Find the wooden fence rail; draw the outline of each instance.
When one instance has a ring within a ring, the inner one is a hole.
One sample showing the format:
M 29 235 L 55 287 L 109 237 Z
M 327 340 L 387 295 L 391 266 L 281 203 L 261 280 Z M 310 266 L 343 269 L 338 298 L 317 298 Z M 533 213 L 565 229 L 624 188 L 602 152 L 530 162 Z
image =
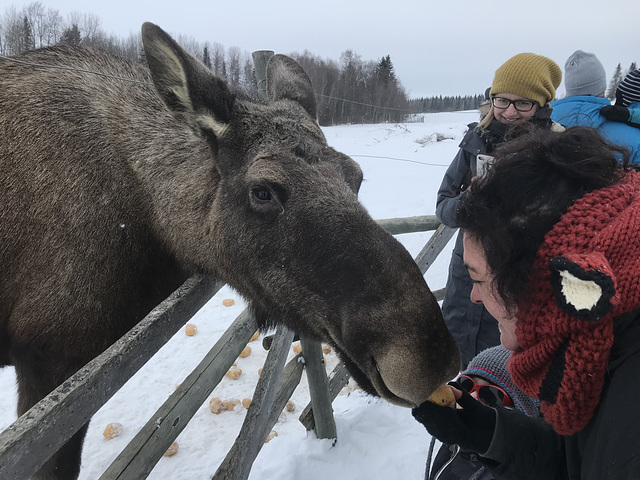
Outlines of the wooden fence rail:
M 257 329 L 257 324 L 246 309 L 224 333 L 201 362 L 157 411 L 100 478 L 101 480 L 124 479 L 136 480 L 147 476 L 172 443 L 187 425 L 188 421 L 192 418 L 224 376 Z
M 193 315 L 225 284 L 211 277 L 194 276 L 189 279 L 164 301 L 148 314 L 142 321 L 108 349 L 89 363 L 34 406 L 0 434 L 0 479 L 16 479 L 29 478 L 108 401 L 125 382 L 135 373 L 185 324 L 185 320 Z
M 210 276 L 193 276 L 151 312 L 134 328 L 103 353 L 85 366 L 0 434 L 0 478 L 27 478 L 33 474 L 107 402 L 124 383 L 148 361 L 225 283 Z M 100 478 L 104 480 L 146 478 L 154 466 L 219 382 L 257 328 L 255 321 L 246 310 L 233 323 L 198 366 L 152 417 Z M 279 326 L 239 436 L 213 478 L 218 479 L 246 479 L 265 439 L 300 380 L 303 364 L 300 354 L 284 366 L 294 333 Z M 331 403 L 350 378 L 343 365 L 339 365 L 327 378 L 318 344 L 302 339 L 303 349 L 312 400 L 299 419 L 307 429 L 314 429 L 322 438 L 336 438 Z M 378 224 L 394 234 L 436 230 L 416 259 L 423 275 L 456 231 L 439 224 L 434 216 L 417 217 L 379 220 Z M 436 299 L 443 291 L 436 291 Z

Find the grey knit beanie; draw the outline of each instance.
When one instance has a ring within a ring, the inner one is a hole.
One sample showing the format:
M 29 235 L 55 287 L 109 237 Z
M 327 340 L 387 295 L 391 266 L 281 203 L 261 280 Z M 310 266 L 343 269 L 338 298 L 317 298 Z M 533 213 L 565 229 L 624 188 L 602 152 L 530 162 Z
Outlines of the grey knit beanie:
M 510 397 L 513 401 L 514 407 L 531 417 L 539 417 L 539 401 L 524 394 L 512 381 L 509 373 L 507 369 L 507 361 L 512 353 L 501 345 L 484 350 L 471 360 L 466 370 L 462 372 L 463 375 L 479 377 L 503 389 Z
M 565 82 L 566 96 L 585 95 L 590 95 L 597 96 L 605 92 L 607 85 L 605 69 L 597 57 L 593 54 L 578 50 L 567 59 L 565 66 Z
M 616 103 L 626 107 L 634 103 L 640 102 L 640 69 L 629 72 L 617 87 L 617 97 L 620 97 L 621 103 L 616 102 Z

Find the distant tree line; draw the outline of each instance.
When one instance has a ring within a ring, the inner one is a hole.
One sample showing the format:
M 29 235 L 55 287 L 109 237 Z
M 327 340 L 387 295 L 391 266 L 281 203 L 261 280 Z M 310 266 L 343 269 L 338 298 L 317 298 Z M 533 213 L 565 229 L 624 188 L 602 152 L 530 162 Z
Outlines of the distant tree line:
M 401 122 L 410 114 L 476 109 L 484 100 L 484 94 L 461 96 L 438 96 L 409 99 L 395 72 L 390 55 L 383 56 L 379 61 L 366 61 L 351 50 L 345 50 L 338 61 L 320 58 L 307 51 L 301 53 L 290 53 L 302 66 L 311 78 L 317 95 L 319 121 L 321 125 L 330 125 L 350 123 L 368 123 Z M 100 19 L 93 14 L 71 13 L 65 18 L 55 9 L 47 8 L 40 2 L 36 1 L 19 10 L 12 6 L 6 8 L 4 14 L 0 15 L 0 55 L 9 56 L 18 54 L 37 48 L 59 44 L 79 45 L 100 48 L 140 63 L 145 62 L 140 33 L 132 33 L 125 39 L 106 34 L 102 28 Z M 199 42 L 190 37 L 178 34 L 174 37 L 187 51 L 198 58 L 217 75 L 226 78 L 229 83 L 252 97 L 257 97 L 257 85 L 251 55 L 235 47 L 227 48 L 219 43 Z M 637 69 L 634 62 L 625 72 L 618 63 L 606 93 L 611 100 L 615 99 L 615 90 L 628 71 Z
M 408 101 L 409 110 L 413 113 L 428 113 L 450 111 L 472 110 L 477 108 L 485 99 L 484 93 L 479 95 L 457 96 L 437 96 L 412 99 Z M 615 100 L 616 90 L 621 81 L 630 71 L 634 71 L 638 69 L 636 62 L 632 62 L 625 71 L 619 63 L 613 73 L 607 89 L 604 95 L 612 102 Z
M 140 63 L 145 62 L 140 33 L 133 33 L 124 39 L 111 35 L 107 35 L 101 27 L 101 21 L 96 15 L 73 12 L 65 18 L 55 9 L 47 8 L 40 2 L 34 2 L 20 10 L 12 6 L 5 9 L 4 14 L 0 15 L 0 55 L 8 56 L 15 55 L 38 48 L 59 44 L 78 45 L 102 49 Z M 176 39 L 187 51 L 201 60 L 218 75 L 225 77 L 231 85 L 245 90 L 250 94 L 257 94 L 257 88 L 251 55 L 235 47 L 226 48 L 220 43 L 201 43 L 188 36 L 176 35 Z
M 417 98 L 409 101 L 409 107 L 412 113 L 423 113 L 444 112 L 453 111 L 472 110 L 477 109 L 480 104 L 485 100 L 484 94 L 476 94 L 478 95 L 456 96 L 438 96 Z
M 390 56 L 382 57 L 380 61 L 363 61 L 361 57 L 350 50 L 341 53 L 339 62 L 321 59 L 307 51 L 301 54 L 295 53 L 291 54 L 300 64 L 308 74 L 314 86 L 317 96 L 319 121 L 321 125 L 329 125 L 351 123 L 370 123 L 401 122 L 409 112 L 407 94 L 396 76 Z
M 348 49 L 342 54 L 339 62 L 321 59 L 308 52 L 290 55 L 298 60 L 311 78 L 317 93 L 319 120 L 322 125 L 357 123 L 400 122 L 409 111 L 407 95 L 395 74 L 391 58 L 387 55 L 379 61 L 366 61 Z M 59 44 L 79 45 L 100 48 L 140 63 L 144 62 L 140 33 L 131 34 L 125 39 L 105 34 L 98 17 L 92 14 L 71 13 L 65 19 L 58 10 L 47 8 L 40 2 L 34 2 L 19 10 L 9 6 L 0 17 L 0 55 L 9 56 L 18 54 L 37 48 Z M 251 55 L 235 47 L 225 48 L 221 43 L 198 42 L 189 37 L 175 35 L 176 40 L 190 53 L 198 58 L 216 74 L 225 78 L 230 84 L 251 96 L 257 96 L 257 87 Z
M 630 71 L 634 71 L 638 69 L 636 62 L 632 62 L 627 70 L 623 70 L 620 63 L 619 63 L 614 71 L 613 75 L 608 88 L 606 92 L 606 96 L 609 100 L 613 102 L 616 96 L 616 90 L 619 84 Z

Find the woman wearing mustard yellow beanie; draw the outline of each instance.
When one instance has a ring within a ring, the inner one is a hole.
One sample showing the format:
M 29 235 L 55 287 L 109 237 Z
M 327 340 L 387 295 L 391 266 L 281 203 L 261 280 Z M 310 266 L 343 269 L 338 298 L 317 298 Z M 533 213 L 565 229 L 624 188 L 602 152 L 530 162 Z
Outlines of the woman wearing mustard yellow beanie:
M 496 70 L 487 103 L 480 107 L 483 116 L 480 122 L 469 124 L 469 128 L 459 147 L 459 151 L 446 172 L 437 196 L 436 215 L 443 224 L 454 228 L 458 226 L 455 217 L 459 201 L 470 184 L 472 178 L 483 173 L 485 166 L 491 162 L 493 152 L 510 139 L 518 136 L 523 131 L 522 124 L 534 124 L 541 128 L 561 130 L 561 126 L 550 121 L 551 110 L 549 106 L 562 79 L 562 72 L 559 66 L 549 58 L 531 53 L 520 53 L 509 59 Z M 463 263 L 462 237 L 459 235 L 452 255 L 442 308 L 445 321 L 460 347 L 463 365 L 467 363 L 484 349 L 500 344 L 500 333 L 496 322 L 483 306 L 471 303 L 470 294 L 473 284 Z

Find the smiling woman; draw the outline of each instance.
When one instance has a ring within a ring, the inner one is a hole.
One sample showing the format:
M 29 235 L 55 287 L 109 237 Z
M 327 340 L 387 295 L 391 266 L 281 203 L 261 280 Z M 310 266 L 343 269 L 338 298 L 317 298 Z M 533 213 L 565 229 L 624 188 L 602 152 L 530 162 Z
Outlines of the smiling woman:
M 560 83 L 562 74 L 558 65 L 546 57 L 529 53 L 521 53 L 511 58 L 496 70 L 488 101 L 482 107 L 484 116 L 479 123 L 469 124 L 468 132 L 460 145 L 460 149 L 446 173 L 438 193 L 436 212 L 439 220 L 446 225 L 454 228 L 458 226 L 455 213 L 462 198 L 474 177 L 481 175 L 497 150 L 510 140 L 519 136 L 526 124 L 534 124 L 546 129 L 560 127 L 551 122 L 548 103 L 554 98 L 556 89 Z M 463 239 L 459 234 L 452 256 L 442 309 L 446 324 L 456 339 L 461 350 L 462 360 L 466 364 L 479 352 L 499 342 L 499 333 L 491 313 L 482 302 L 473 302 L 469 299 L 472 288 L 472 282 L 463 264 Z

